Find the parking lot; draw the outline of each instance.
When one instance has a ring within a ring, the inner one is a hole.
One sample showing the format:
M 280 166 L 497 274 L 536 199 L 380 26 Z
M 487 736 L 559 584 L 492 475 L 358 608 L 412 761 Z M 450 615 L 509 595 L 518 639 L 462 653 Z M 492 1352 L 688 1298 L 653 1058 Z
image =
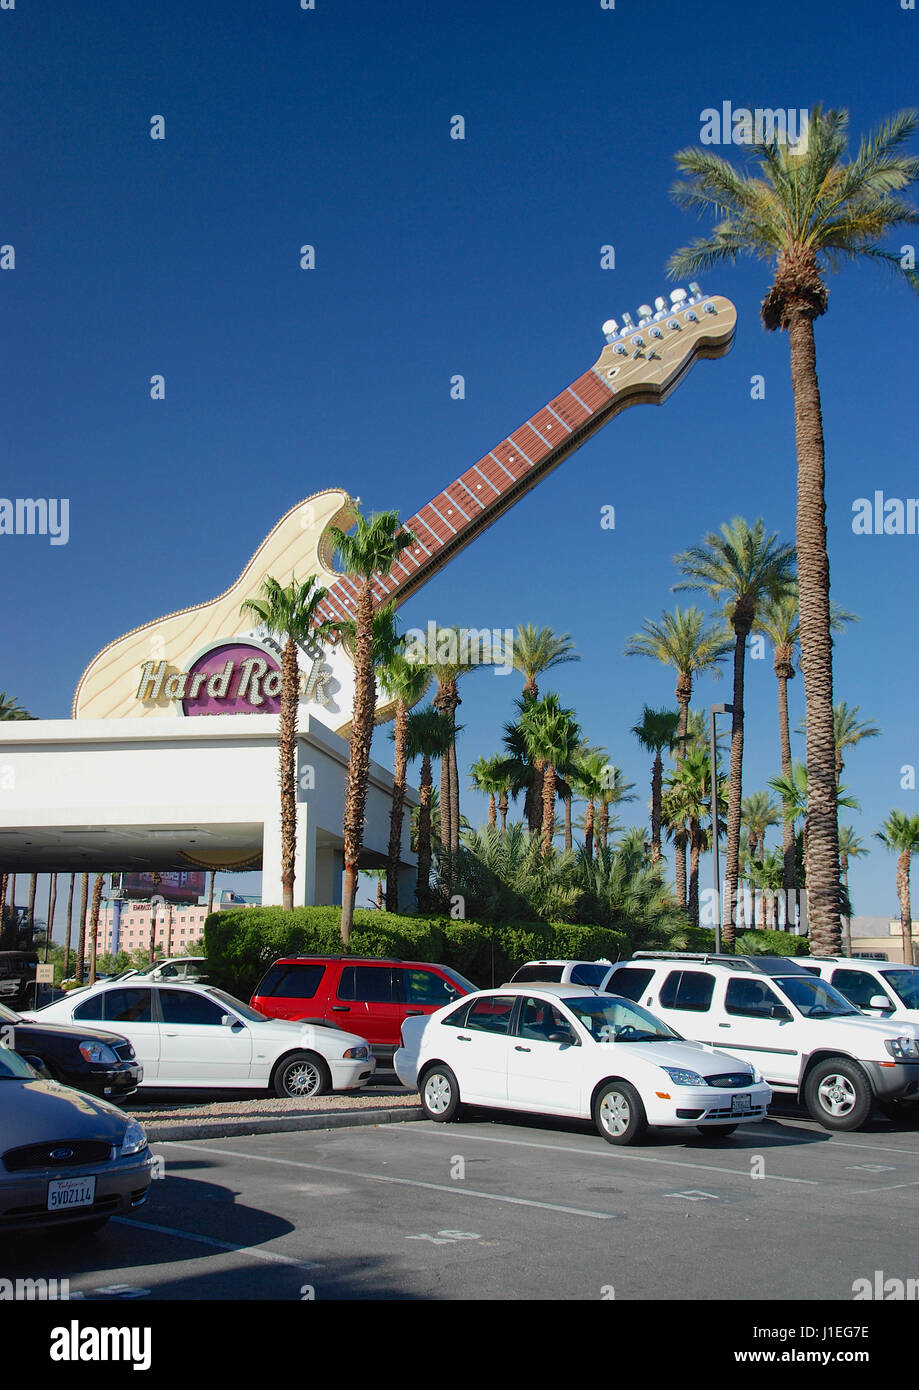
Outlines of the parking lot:
M 919 1198 L 919 1131 L 878 1120 L 861 1133 L 830 1134 L 790 1107 L 724 1141 L 668 1131 L 636 1147 L 612 1149 L 586 1124 L 471 1111 L 461 1124 L 412 1123 L 154 1144 L 161 1172 L 146 1206 L 81 1243 L 37 1235 L 7 1254 L 3 1275 L 70 1279 L 71 1299 L 608 1299 L 851 1300 L 856 1279 L 919 1277 L 913 1230 Z

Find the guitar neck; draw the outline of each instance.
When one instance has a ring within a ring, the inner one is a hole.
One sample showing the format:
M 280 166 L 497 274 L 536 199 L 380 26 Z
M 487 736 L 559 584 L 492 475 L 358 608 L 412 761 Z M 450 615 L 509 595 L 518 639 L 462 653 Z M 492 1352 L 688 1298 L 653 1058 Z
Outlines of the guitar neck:
M 388 575 L 376 575 L 373 585 L 374 602 L 400 604 L 624 408 L 641 402 L 660 403 L 669 395 L 697 358 L 721 356 L 730 349 L 737 315 L 729 301 L 700 296 L 664 316 L 661 336 L 652 338 L 645 327 L 610 341 L 596 363 L 404 523 L 415 541 L 404 550 Z M 354 617 L 359 584 L 344 575 L 332 585 L 318 611 L 319 617 L 336 621 Z M 713 304 L 705 316 L 694 313 L 690 305 Z

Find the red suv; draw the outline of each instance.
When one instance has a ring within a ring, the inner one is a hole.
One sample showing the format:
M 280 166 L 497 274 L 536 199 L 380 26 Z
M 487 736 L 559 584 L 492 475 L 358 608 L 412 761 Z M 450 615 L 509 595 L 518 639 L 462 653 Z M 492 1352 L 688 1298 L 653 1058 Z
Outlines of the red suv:
M 338 1025 L 345 1030 L 366 1038 L 379 1061 L 391 1062 L 394 1051 L 399 1046 L 402 1021 L 408 1016 L 431 1013 L 479 988 L 450 967 L 423 962 L 349 956 L 300 956 L 281 958 L 270 967 L 251 997 L 251 1006 L 268 1017 Z

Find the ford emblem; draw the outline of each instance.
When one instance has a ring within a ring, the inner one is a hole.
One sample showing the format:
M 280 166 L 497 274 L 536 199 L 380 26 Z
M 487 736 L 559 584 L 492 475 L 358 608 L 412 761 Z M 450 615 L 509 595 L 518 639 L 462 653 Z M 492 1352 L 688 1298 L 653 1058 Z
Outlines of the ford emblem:
M 69 1148 L 58 1148 L 50 1152 L 50 1158 L 53 1160 L 64 1160 L 73 1157 L 73 1150 Z

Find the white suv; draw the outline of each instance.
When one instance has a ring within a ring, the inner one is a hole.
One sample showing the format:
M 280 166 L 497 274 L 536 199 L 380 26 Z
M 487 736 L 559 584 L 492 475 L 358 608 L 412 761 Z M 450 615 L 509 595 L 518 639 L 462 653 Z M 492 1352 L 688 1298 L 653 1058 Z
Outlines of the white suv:
M 588 961 L 564 959 L 530 961 L 518 968 L 508 983 L 542 983 L 565 984 L 571 983 L 605 989 L 605 983 L 612 972 L 612 963 L 607 959 Z
M 801 1099 L 813 1118 L 831 1130 L 856 1130 L 870 1117 L 875 1100 L 888 1112 L 891 1103 L 919 1100 L 919 1029 L 913 1022 L 893 1023 L 866 1017 L 828 982 L 817 978 L 797 961 L 779 957 L 653 952 L 636 952 L 631 961 L 616 966 L 604 988 L 641 1004 L 685 1036 L 729 1052 L 757 1066 L 772 1089 Z
M 919 967 L 859 958 L 828 956 L 806 958 L 800 962 L 804 969 L 830 983 L 864 1014 L 890 1022 L 919 1024 Z

